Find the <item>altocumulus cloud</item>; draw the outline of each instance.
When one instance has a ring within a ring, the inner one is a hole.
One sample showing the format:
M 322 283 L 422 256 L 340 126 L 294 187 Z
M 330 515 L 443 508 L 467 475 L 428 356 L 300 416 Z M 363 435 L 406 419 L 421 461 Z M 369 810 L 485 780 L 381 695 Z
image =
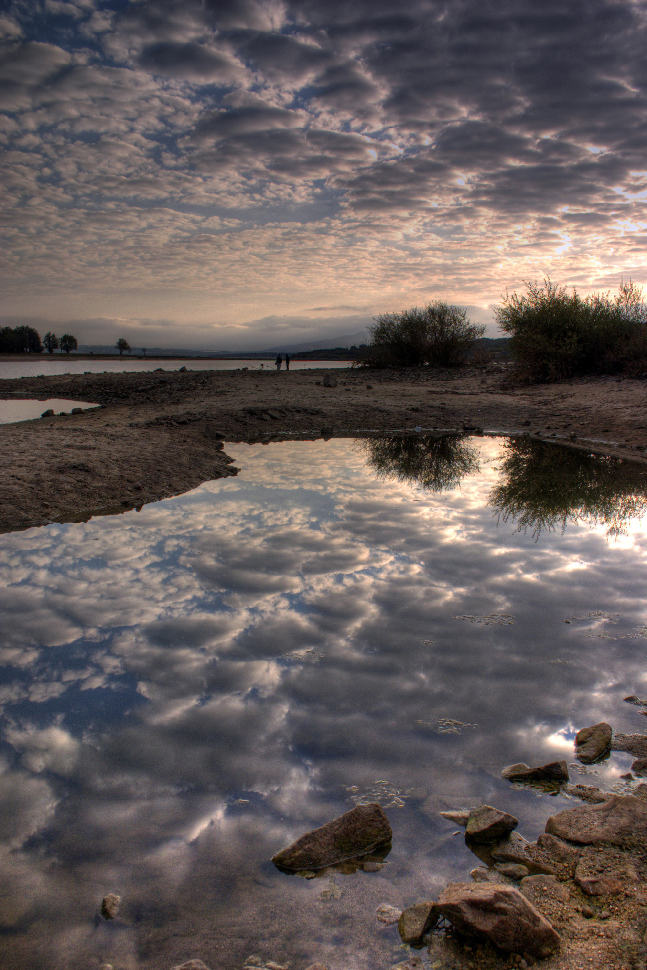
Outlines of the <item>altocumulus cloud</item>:
M 181 343 L 253 346 L 259 338 L 253 322 L 269 313 L 313 337 L 343 330 L 308 313 L 311 306 L 360 302 L 369 309 L 353 328 L 358 331 L 372 313 L 439 296 L 481 308 L 497 301 L 503 289 L 546 274 L 584 289 L 616 284 L 622 273 L 644 283 L 647 111 L 644 56 L 647 28 L 645 8 L 628 0 L 497 2 L 388 1 L 158 0 L 133 4 L 92 0 L 11 0 L 0 18 L 0 142 L 4 148 L 3 272 L 7 283 L 7 313 L 79 322 L 91 318 L 128 319 L 132 339 L 168 340 L 168 319 L 183 327 Z

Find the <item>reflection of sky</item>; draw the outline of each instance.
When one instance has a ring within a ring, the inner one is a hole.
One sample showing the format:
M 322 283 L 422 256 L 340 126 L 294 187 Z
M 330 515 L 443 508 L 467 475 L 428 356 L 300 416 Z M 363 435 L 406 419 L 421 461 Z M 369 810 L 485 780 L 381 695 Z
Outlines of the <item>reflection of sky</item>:
M 68 413 L 74 408 L 78 407 L 85 409 L 97 407 L 95 403 L 64 399 L 21 400 L 15 399 L 13 400 L 0 400 L 0 424 L 30 420 L 39 418 L 45 410 L 53 409 L 58 415 L 62 412 Z
M 233 447 L 239 478 L 209 483 L 184 496 L 118 516 L 0 536 L 1 776 L 0 961 L 4 967 L 79 966 L 106 959 L 120 967 L 160 967 L 198 955 L 213 967 L 239 967 L 253 953 L 298 967 L 317 960 L 356 967 L 396 961 L 397 933 L 376 923 L 373 910 L 383 901 L 402 906 L 437 893 L 449 876 L 464 878 L 475 861 L 436 811 L 488 801 L 515 813 L 530 837 L 565 800 L 517 790 L 498 778 L 504 764 L 572 758 L 573 731 L 604 718 L 618 731 L 641 730 L 641 719 L 622 697 L 647 690 L 643 659 L 645 529 L 636 523 L 620 544 L 605 539 L 604 530 L 580 526 L 534 538 L 496 520 L 486 502 L 500 463 L 500 443 L 480 440 L 481 471 L 439 496 L 368 472 L 362 444 L 336 440 Z M 380 798 L 395 831 L 388 867 L 377 874 L 334 877 L 342 893 L 323 894 L 331 879 L 307 881 L 277 873 L 266 861 L 292 838 L 351 807 L 361 797 Z M 124 895 L 123 917 L 115 925 L 94 922 L 99 900 L 108 890 Z M 620 756 L 608 765 L 573 780 L 613 783 L 630 756 Z

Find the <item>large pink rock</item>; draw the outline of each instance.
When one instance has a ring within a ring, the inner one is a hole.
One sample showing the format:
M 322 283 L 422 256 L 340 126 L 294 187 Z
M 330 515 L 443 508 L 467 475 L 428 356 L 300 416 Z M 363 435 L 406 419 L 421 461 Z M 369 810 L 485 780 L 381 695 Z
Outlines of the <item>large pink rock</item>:
M 647 803 L 641 799 L 631 795 L 625 796 L 613 795 L 601 803 L 584 805 L 563 811 L 548 819 L 546 826 L 546 832 L 572 843 L 590 845 L 600 843 L 628 848 L 647 849 Z
M 436 911 L 449 920 L 458 931 L 468 936 L 474 936 L 487 941 L 506 952 L 529 955 L 537 959 L 544 959 L 560 947 L 560 937 L 552 926 L 528 901 L 517 889 L 509 886 L 488 883 L 470 884 L 449 884 L 442 893 L 435 907 Z
M 285 871 L 294 872 L 319 869 L 363 856 L 389 845 L 392 839 L 392 831 L 387 817 L 378 803 L 358 806 L 334 820 L 302 836 L 291 845 L 275 855 L 272 860 L 277 867 Z

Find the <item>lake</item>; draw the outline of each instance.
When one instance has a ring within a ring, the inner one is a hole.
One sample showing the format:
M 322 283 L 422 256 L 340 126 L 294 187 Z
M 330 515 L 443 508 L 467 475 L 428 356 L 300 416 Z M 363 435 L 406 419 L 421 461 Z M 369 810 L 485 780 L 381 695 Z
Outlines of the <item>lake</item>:
M 518 816 L 522 835 L 535 839 L 549 815 L 577 801 L 512 785 L 499 777 L 504 765 L 567 759 L 573 781 L 629 792 L 637 782 L 622 779 L 633 758 L 622 753 L 589 767 L 574 762 L 573 737 L 578 728 L 606 719 L 618 733 L 642 731 L 645 719 L 623 697 L 646 691 L 647 603 L 645 595 L 647 479 L 642 467 L 531 440 L 419 436 L 226 446 L 241 473 L 121 515 L 0 536 L 0 630 L 2 726 L 0 761 L 0 965 L 7 970 L 31 968 L 165 970 L 193 957 L 224 970 L 276 963 L 298 970 L 320 961 L 332 969 L 393 967 L 407 958 L 395 928 L 379 923 L 374 912 L 383 902 L 399 908 L 437 895 L 450 879 L 465 881 L 479 861 L 467 850 L 461 833 L 437 813 L 487 802 Z M 306 879 L 281 873 L 268 860 L 296 837 L 360 803 L 380 801 L 393 827 L 393 847 L 383 867 Z M 106 921 L 99 914 L 102 898 L 111 891 L 123 897 L 118 919 Z
M 140 359 L 123 358 L 91 360 L 87 358 L 79 360 L 72 356 L 52 355 L 21 355 L 12 360 L 0 359 L 0 379 L 14 379 L 22 377 L 48 376 L 66 374 L 100 373 L 149 372 L 157 369 L 177 371 L 184 366 L 190 371 L 227 370 L 247 368 L 251 370 L 275 370 L 274 361 L 269 359 L 232 359 L 210 360 L 195 358 L 162 358 Z M 321 360 L 297 360 L 291 359 L 290 370 L 318 368 L 349 368 L 353 361 Z

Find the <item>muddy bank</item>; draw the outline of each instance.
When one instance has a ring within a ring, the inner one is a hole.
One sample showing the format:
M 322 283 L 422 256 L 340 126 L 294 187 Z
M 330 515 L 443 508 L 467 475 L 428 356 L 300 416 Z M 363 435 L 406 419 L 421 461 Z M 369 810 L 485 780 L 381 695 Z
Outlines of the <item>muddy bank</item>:
M 322 432 L 348 435 L 390 430 L 483 428 L 487 432 L 538 434 L 641 460 L 647 445 L 647 398 L 644 381 L 600 378 L 537 386 L 513 386 L 501 368 L 455 372 L 401 371 L 370 372 L 345 369 L 292 371 L 204 371 L 63 375 L 0 381 L 0 398 L 66 398 L 98 402 L 102 408 L 78 415 L 57 416 L 0 427 L 0 532 L 57 521 L 84 519 L 94 514 L 125 509 L 187 491 L 205 481 L 226 475 L 231 462 L 214 438 L 204 436 L 207 423 L 230 441 L 250 442 L 273 436 L 319 436 Z M 336 387 L 323 386 L 326 374 L 336 378 Z

